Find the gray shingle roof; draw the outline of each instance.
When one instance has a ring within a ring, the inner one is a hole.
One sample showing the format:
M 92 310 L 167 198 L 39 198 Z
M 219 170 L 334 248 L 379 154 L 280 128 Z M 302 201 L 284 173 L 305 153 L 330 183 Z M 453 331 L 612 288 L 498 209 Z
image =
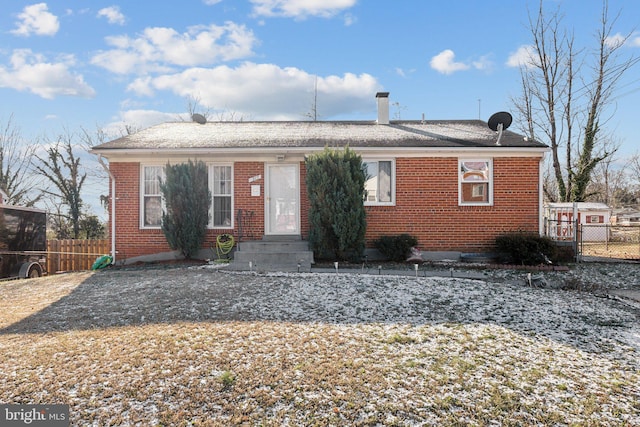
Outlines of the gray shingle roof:
M 121 138 L 95 146 L 93 149 L 100 152 L 115 150 L 143 150 L 148 149 L 163 150 L 206 149 L 278 148 L 339 146 L 364 147 L 434 147 L 469 148 L 496 147 L 497 133 L 488 128 L 487 123 L 479 120 L 453 120 L 449 121 L 393 121 L 388 125 L 379 125 L 372 121 L 292 122 L 209 122 L 203 125 L 193 122 L 174 122 L 161 124 Z M 544 144 L 526 139 L 521 135 L 508 130 L 503 133 L 500 146 L 504 147 L 547 148 Z

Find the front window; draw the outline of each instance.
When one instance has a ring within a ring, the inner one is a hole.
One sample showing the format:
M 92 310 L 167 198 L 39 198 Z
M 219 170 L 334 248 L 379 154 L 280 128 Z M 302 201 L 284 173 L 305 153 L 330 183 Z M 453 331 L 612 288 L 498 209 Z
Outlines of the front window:
M 161 166 L 143 166 L 142 177 L 142 189 L 141 214 L 142 222 L 141 226 L 144 228 L 156 228 L 161 226 L 162 216 L 162 195 L 160 187 L 160 183 L 164 176 L 164 168 Z
M 216 228 L 233 228 L 233 168 L 229 165 L 209 165 L 208 176 L 208 184 L 212 198 L 209 227 Z M 160 228 L 162 223 L 162 216 L 164 205 L 160 184 L 165 178 L 163 166 L 143 166 L 141 176 L 141 228 Z
M 460 205 L 488 205 L 492 204 L 492 163 L 490 159 L 475 159 L 471 160 L 461 159 L 459 162 L 459 201 Z
M 210 187 L 212 195 L 212 212 L 211 216 L 212 220 L 212 227 L 217 228 L 233 228 L 233 201 L 232 197 L 233 191 L 233 171 L 231 166 L 227 165 L 211 165 L 209 174 L 210 178 Z
M 366 204 L 392 204 L 394 201 L 394 193 L 393 162 L 389 160 L 382 161 L 363 161 L 366 168 L 367 178 L 365 185 L 366 196 L 365 201 Z

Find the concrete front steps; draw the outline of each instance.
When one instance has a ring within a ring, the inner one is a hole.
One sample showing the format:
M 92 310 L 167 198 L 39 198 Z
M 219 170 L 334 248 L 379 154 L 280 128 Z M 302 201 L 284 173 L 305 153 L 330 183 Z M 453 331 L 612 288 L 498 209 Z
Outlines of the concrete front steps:
M 309 250 L 308 242 L 301 240 L 301 236 L 265 236 L 263 240 L 253 241 L 243 241 L 238 243 L 232 261 L 226 269 L 241 271 L 274 271 L 297 272 L 309 272 L 314 261 L 313 256 L 313 252 Z

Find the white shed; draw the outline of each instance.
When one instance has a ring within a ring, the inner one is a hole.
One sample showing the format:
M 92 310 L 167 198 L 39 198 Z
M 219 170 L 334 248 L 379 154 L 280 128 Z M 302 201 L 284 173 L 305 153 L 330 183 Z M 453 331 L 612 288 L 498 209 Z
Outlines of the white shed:
M 564 202 L 562 203 L 549 203 L 545 205 L 545 217 L 547 225 L 547 235 L 557 240 L 571 240 L 575 238 L 574 223 L 582 224 L 582 241 L 606 241 L 608 236 L 608 225 L 610 224 L 611 212 L 611 208 L 604 203 L 586 202 Z

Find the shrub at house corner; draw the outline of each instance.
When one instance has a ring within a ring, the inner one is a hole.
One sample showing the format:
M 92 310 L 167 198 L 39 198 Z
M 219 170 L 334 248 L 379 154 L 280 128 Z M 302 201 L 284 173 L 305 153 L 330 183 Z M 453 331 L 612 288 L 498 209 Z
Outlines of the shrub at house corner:
M 207 185 L 208 179 L 206 166 L 202 161 L 190 162 L 173 165 L 168 163 L 165 168 L 166 179 L 160 186 L 166 205 L 166 212 L 163 212 L 161 228 L 171 249 L 180 251 L 183 256 L 188 259 L 197 253 L 205 239 L 209 217 L 209 211 L 211 196 Z

